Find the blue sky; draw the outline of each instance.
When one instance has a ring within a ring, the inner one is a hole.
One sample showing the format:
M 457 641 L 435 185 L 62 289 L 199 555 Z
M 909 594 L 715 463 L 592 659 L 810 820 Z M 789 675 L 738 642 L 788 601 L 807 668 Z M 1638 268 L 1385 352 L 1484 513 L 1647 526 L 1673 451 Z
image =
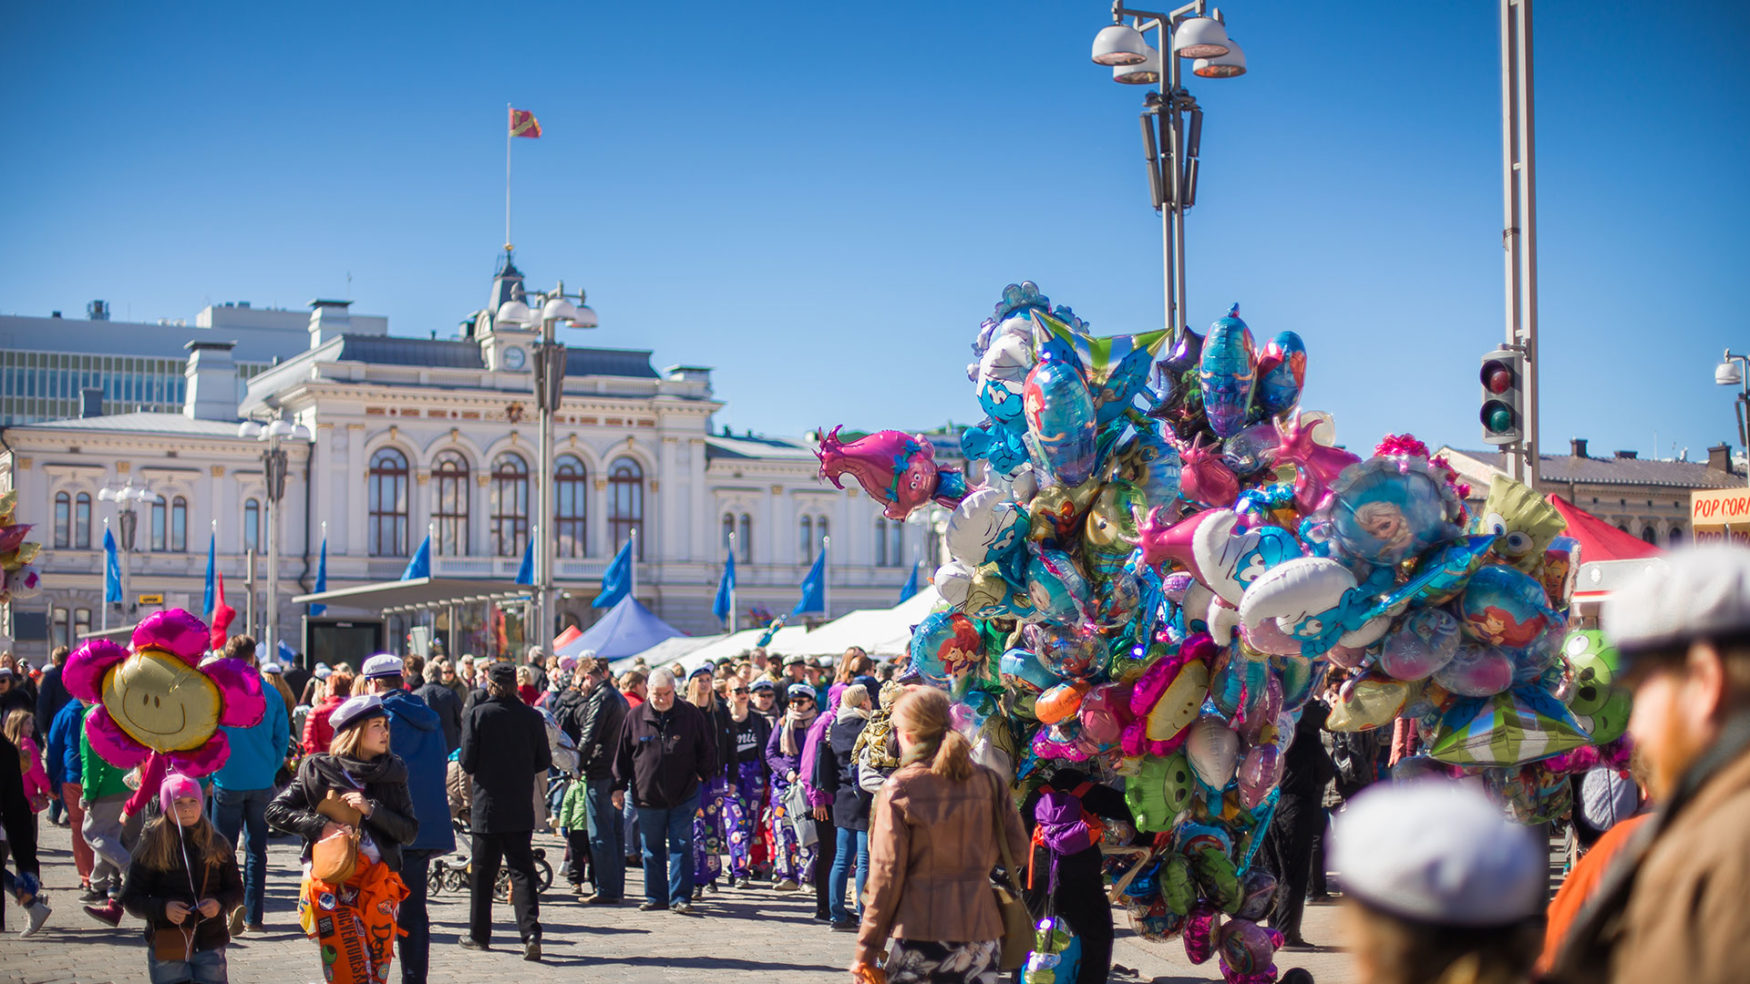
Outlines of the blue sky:
M 518 4 L 513 20 L 490 4 L 6 4 L 0 11 L 0 204 L 0 311 L 41 314 L 106 297 L 119 318 L 190 317 L 206 302 L 292 305 L 344 293 L 403 335 L 447 334 L 483 300 L 502 233 L 504 104 L 536 111 L 546 135 L 516 142 L 515 244 L 531 284 L 585 286 L 603 328 L 570 334 L 572 344 L 654 348 L 656 362 L 715 365 L 722 424 L 793 436 L 815 426 L 923 428 L 979 416 L 964 370 L 971 337 L 1006 282 L 1031 278 L 1106 334 L 1160 325 L 1160 222 L 1146 203 L 1136 116 L 1142 94 L 1088 61 L 1088 45 L 1110 8 L 1093 0 L 839 5 L 660 3 Z M 1387 430 L 1476 447 L 1477 358 L 1503 336 L 1497 12 L 1489 0 L 1317 4 L 1288 0 L 1235 0 L 1223 9 L 1251 74 L 1191 86 L 1207 110 L 1199 200 L 1188 221 L 1191 323 L 1204 326 L 1235 300 L 1258 336 L 1298 330 L 1311 353 L 1304 406 L 1334 411 L 1345 443 L 1368 446 Z M 1750 5 L 1716 0 L 1653 15 L 1576 0 L 1537 0 L 1537 116 L 1545 450 L 1588 436 L 1595 451 L 1702 449 L 1734 435 L 1730 392 L 1710 382 L 1722 348 L 1750 346 L 1742 305 L 1749 255 Z M 1629 42 L 1644 35 L 1677 38 L 1681 51 L 1640 54 Z

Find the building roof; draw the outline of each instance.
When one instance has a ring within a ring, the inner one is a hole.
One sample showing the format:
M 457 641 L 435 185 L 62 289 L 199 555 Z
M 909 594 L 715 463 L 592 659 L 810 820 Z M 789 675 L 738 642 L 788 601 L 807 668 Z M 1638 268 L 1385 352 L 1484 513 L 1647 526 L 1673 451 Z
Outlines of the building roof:
M 1745 481 L 1743 476 L 1714 470 L 1705 462 L 1613 457 L 1608 458 L 1544 455 L 1540 457 L 1539 476 L 1542 482 L 1617 485 L 1659 486 L 1686 489 L 1727 488 L 1741 486 Z M 1505 467 L 1503 455 L 1495 451 L 1447 449 L 1500 471 Z
M 568 348 L 566 375 L 571 376 L 612 376 L 651 379 L 661 378 L 649 363 L 653 352 L 641 350 L 628 350 L 585 348 Z
M 423 366 L 452 369 L 485 370 L 485 365 L 479 343 L 471 340 L 448 340 L 366 335 L 344 333 L 336 360 L 386 365 Z M 587 348 L 567 348 L 567 376 L 596 376 L 659 379 L 659 374 L 651 367 L 651 351 Z
M 817 460 L 812 448 L 797 442 L 748 434 L 743 436 L 706 435 L 706 460 L 721 459 L 788 459 L 810 461 Z
M 8 427 L 9 431 L 42 429 L 169 434 L 202 437 L 238 437 L 238 421 L 220 421 L 189 418 L 179 413 L 141 411 L 85 418 L 69 418 Z

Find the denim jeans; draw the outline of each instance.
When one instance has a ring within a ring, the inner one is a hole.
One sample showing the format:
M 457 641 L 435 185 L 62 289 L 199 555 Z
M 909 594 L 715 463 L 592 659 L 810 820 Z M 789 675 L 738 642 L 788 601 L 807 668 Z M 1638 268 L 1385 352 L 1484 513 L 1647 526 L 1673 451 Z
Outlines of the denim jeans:
M 590 834 L 590 851 L 594 865 L 594 885 L 598 895 L 603 901 L 623 899 L 625 875 L 625 845 L 621 836 L 621 816 L 612 803 L 612 778 L 586 780 L 585 802 Z
M 861 895 L 866 881 L 869 863 L 868 831 L 841 827 L 836 829 L 836 841 L 834 857 L 828 883 L 829 910 L 833 921 L 843 923 L 860 917 L 862 909 Z M 853 863 L 855 867 L 855 912 L 850 911 L 845 904 L 846 885 Z
M 244 876 L 246 921 L 255 926 L 264 922 L 266 868 L 267 864 L 267 825 L 264 811 L 278 790 L 271 788 L 252 790 L 230 790 L 214 785 L 215 822 L 219 833 L 235 847 L 239 846 L 239 832 L 246 834 L 248 847 Z
M 637 816 L 641 837 L 646 900 L 654 904 L 672 906 L 691 902 L 693 887 L 692 842 L 693 822 L 699 806 L 699 797 L 697 793 L 672 808 L 637 807 Z M 669 887 L 666 901 L 658 895 L 665 881 Z
M 427 905 L 427 883 L 430 860 L 440 852 L 430 849 L 404 848 L 401 875 L 409 894 L 400 904 L 397 923 L 406 934 L 397 948 L 401 961 L 401 979 L 404 984 L 426 984 L 429 964 L 429 917 Z
M 186 981 L 192 981 L 196 984 L 228 984 L 226 948 L 221 946 L 211 949 L 194 951 L 188 961 L 177 960 L 161 961 L 148 948 L 148 981 L 152 984 L 179 984 Z

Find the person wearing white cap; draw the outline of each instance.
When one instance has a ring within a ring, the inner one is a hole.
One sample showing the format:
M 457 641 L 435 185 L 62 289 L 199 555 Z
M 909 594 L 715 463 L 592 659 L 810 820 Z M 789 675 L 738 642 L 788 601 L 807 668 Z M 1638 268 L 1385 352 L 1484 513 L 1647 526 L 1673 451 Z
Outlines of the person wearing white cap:
M 1358 984 L 1523 984 L 1539 950 L 1547 864 L 1546 853 L 1528 830 L 1511 822 L 1482 792 L 1445 780 L 1429 779 L 1374 786 L 1358 795 L 1333 824 L 1331 855 L 1345 894 L 1341 933 L 1353 956 Z
M 1620 652 L 1614 683 L 1634 691 L 1629 730 L 1647 770 L 1650 795 L 1660 806 L 1624 846 L 1560 948 L 1548 979 L 1561 982 L 1740 982 L 1750 975 L 1750 784 L 1750 549 L 1712 544 L 1674 551 L 1613 593 L 1603 607 L 1602 628 Z

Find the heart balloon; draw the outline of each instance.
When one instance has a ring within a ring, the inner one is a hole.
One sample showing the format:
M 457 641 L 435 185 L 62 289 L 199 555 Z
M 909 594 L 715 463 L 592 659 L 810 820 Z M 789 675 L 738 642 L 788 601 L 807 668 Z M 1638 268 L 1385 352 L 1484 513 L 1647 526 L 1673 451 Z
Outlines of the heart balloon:
M 1200 782 L 1207 788 L 1221 791 L 1234 777 L 1238 761 L 1239 737 L 1221 718 L 1207 714 L 1191 725 L 1185 747 L 1187 757 Z

